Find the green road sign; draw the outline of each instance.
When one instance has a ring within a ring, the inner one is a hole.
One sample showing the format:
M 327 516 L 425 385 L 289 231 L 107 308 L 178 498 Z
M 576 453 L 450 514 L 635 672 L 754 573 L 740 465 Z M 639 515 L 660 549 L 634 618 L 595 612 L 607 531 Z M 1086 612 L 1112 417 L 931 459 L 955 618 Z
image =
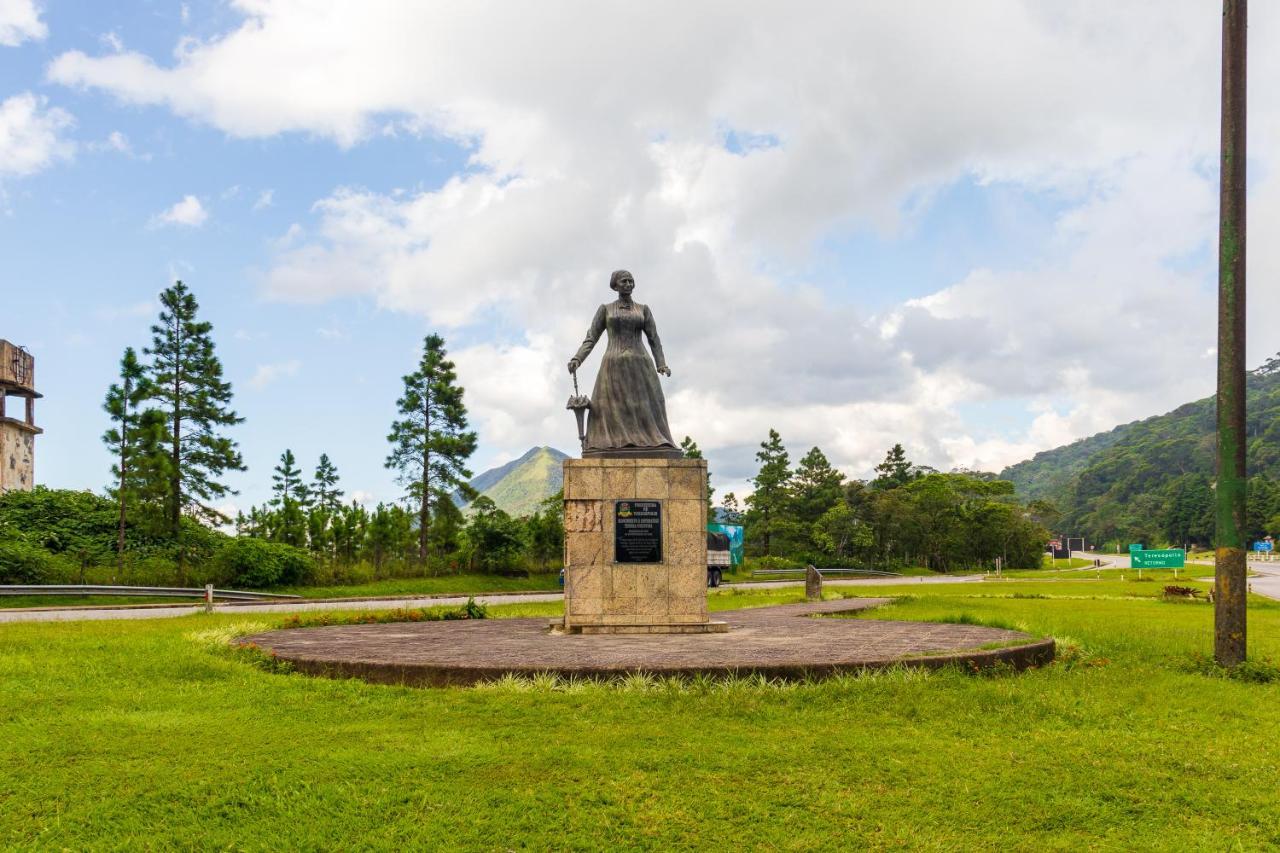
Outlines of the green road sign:
M 1143 550 L 1143 545 L 1140 543 L 1133 543 L 1128 546 L 1128 549 L 1131 554 L 1136 551 L 1140 551 Z
M 1185 568 L 1185 552 L 1181 549 L 1152 549 L 1131 552 L 1131 566 L 1136 569 L 1159 568 Z

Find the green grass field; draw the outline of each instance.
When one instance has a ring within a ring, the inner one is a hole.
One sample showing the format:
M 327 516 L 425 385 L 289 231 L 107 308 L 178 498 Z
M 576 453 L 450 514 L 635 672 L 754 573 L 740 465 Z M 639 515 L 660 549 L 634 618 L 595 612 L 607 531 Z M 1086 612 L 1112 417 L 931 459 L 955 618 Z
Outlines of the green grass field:
M 1077 558 L 1050 558 L 1047 554 L 1043 559 L 1043 567 L 1047 569 L 1076 569 L 1093 565 L 1093 559 Z
M 279 625 L 283 617 L 216 614 L 143 622 L 2 625 L 0 635 L 0 846 L 49 848 L 690 848 L 1169 849 L 1256 849 L 1280 845 L 1280 686 L 1274 665 L 1252 666 L 1253 681 L 1220 677 L 1201 662 L 1212 646 L 1212 607 L 1160 600 L 1161 584 L 1109 579 L 883 587 L 868 592 L 905 598 L 857 618 L 987 622 L 1055 636 L 1065 651 L 1058 664 L 1019 675 L 899 671 L 804 684 L 633 678 L 617 686 L 526 678 L 473 689 L 411 689 L 270 673 L 222 651 L 226 637 Z M 1280 602 L 1250 601 L 1250 647 L 1255 659 L 1280 658 Z M 798 601 L 796 590 L 734 591 L 711 597 L 715 609 Z M 559 606 L 533 603 L 495 609 L 494 615 L 553 615 Z

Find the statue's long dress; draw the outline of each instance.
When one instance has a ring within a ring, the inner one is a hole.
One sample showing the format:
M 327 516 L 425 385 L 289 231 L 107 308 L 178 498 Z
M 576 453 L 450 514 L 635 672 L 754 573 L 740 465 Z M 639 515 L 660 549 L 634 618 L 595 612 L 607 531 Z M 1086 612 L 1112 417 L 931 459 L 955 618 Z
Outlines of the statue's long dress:
M 637 302 L 627 306 L 616 300 L 598 308 L 586 337 L 575 357 L 582 364 L 604 331 L 608 330 L 608 344 L 595 381 L 588 418 L 584 456 L 607 454 L 611 451 L 644 455 L 681 455 L 671 437 L 657 367 L 665 366 L 665 359 L 652 315 L 648 307 Z M 642 331 L 657 361 L 656 367 L 641 343 Z

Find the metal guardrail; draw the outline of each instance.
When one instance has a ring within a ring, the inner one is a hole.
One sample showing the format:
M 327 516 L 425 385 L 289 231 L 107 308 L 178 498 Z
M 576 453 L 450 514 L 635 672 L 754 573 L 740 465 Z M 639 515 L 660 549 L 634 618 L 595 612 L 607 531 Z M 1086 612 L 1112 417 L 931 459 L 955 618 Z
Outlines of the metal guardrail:
M 44 584 L 40 585 L 0 585 L 0 595 L 59 595 L 63 596 L 86 595 L 113 595 L 139 597 L 168 597 L 206 599 L 209 593 L 209 588 L 185 588 L 108 585 L 74 585 Z M 280 599 L 301 599 L 299 595 L 263 593 L 235 590 L 225 590 L 211 589 L 213 599 L 248 601 Z
M 824 569 L 818 568 L 819 573 L 824 576 L 837 574 L 870 576 L 875 577 L 905 577 L 901 573 L 878 570 L 836 568 Z M 775 569 L 753 570 L 752 577 L 759 575 L 766 576 L 797 574 L 802 575 L 806 573 L 806 568 L 798 568 L 794 569 Z

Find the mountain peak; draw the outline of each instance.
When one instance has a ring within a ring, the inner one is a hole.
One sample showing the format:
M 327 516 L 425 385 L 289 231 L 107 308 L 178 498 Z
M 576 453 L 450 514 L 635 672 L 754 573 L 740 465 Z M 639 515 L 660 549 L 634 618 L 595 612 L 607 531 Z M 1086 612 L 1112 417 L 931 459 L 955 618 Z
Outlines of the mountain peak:
M 563 483 L 562 463 L 569 455 L 549 446 L 534 446 L 516 459 L 481 473 L 470 481 L 472 488 L 493 500 L 497 507 L 513 516 L 531 515 L 539 509 L 540 503 L 560 490 Z M 456 491 L 453 498 L 460 507 L 467 504 Z

